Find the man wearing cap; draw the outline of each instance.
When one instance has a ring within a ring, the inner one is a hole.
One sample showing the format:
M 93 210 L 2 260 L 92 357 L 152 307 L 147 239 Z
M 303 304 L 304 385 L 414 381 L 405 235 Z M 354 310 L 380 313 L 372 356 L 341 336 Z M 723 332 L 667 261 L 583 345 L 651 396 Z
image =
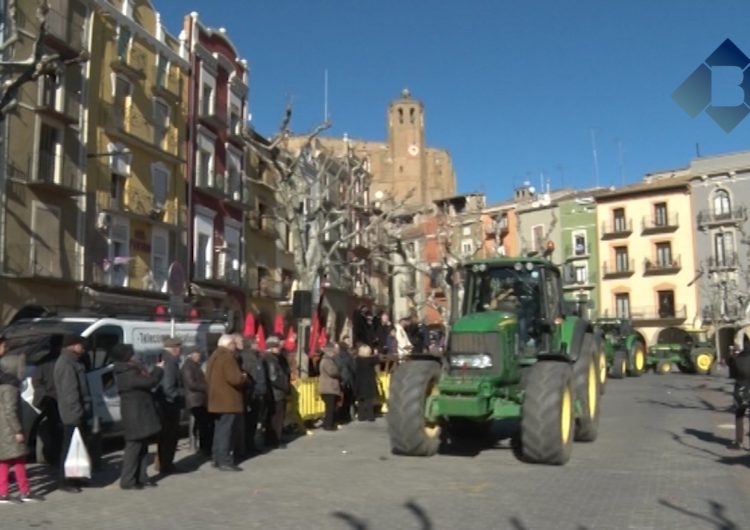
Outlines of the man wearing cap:
M 72 437 L 77 427 L 81 430 L 84 439 L 87 432 L 87 422 L 91 412 L 91 400 L 82 359 L 85 352 L 83 337 L 70 335 L 63 338 L 63 350 L 55 364 L 54 371 L 54 382 L 58 398 L 58 410 L 63 426 L 63 434 L 60 464 L 60 489 L 72 493 L 80 492 L 80 486 L 72 481 L 65 478 L 65 461 Z
M 184 387 L 179 364 L 182 344 L 180 338 L 166 337 L 163 342 L 165 353 L 163 357 L 164 365 L 164 373 L 160 384 L 161 410 L 162 414 L 161 419 L 162 427 L 158 441 L 158 454 L 157 469 L 163 475 L 178 472 L 173 462 L 179 437 L 179 425 L 180 415 L 184 405 Z

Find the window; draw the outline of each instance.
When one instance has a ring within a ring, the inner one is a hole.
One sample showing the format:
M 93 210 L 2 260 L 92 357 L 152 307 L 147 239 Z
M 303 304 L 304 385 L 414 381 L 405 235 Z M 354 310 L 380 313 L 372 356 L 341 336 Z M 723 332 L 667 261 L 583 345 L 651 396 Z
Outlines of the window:
M 213 230 L 213 214 L 208 215 L 208 210 L 195 216 L 195 249 L 194 253 L 195 267 L 194 267 L 196 279 L 211 279 L 213 276 L 213 247 L 214 243 Z
M 128 53 L 131 42 L 132 35 L 130 29 L 125 26 L 118 26 L 117 48 L 118 58 L 122 61 L 126 62 L 128 58 Z
M 159 87 L 167 87 L 167 76 L 169 69 L 169 63 L 168 59 L 164 56 L 160 54 L 157 59 L 156 72 L 156 85 Z
M 656 252 L 657 264 L 662 267 L 670 267 L 672 263 L 671 243 L 668 242 L 656 243 Z
M 575 266 L 575 271 L 576 283 L 579 284 L 584 285 L 588 283 L 588 274 L 587 265 Z
M 114 82 L 114 102 L 113 100 L 114 114 L 113 119 L 116 120 L 115 125 L 121 127 L 125 124 L 125 120 L 129 105 L 130 99 L 132 92 L 132 84 L 122 76 L 116 76 Z
M 625 208 L 618 208 L 613 210 L 613 222 L 614 232 L 627 232 L 627 224 L 625 216 Z
M 674 318 L 675 314 L 674 291 L 670 290 L 665 290 L 661 291 L 658 291 L 658 314 L 659 318 Z
M 628 293 L 615 294 L 615 301 L 616 317 L 625 319 L 630 318 L 630 302 Z
M 164 141 L 166 137 L 170 121 L 170 107 L 163 101 L 155 98 L 154 103 L 154 140 L 156 145 L 163 148 Z
M 713 202 L 714 215 L 717 217 L 728 217 L 731 213 L 731 203 L 729 195 L 727 191 L 723 189 L 719 189 L 714 193 Z
M 615 247 L 615 256 L 616 272 L 629 272 L 630 268 L 628 252 L 628 248 L 625 246 L 620 247 Z
M 225 225 L 224 238 L 226 247 L 225 250 L 225 261 L 224 268 L 226 280 L 231 283 L 238 284 L 240 280 L 240 228 L 241 224 L 230 218 L 225 218 Z
M 463 239 L 461 245 L 461 250 L 463 255 L 466 256 L 472 256 L 474 252 L 474 248 L 473 243 L 471 239 Z
M 409 111 L 409 120 L 411 124 L 414 124 L 415 122 L 415 110 L 414 108 L 410 108 Z
M 536 225 L 532 227 L 532 250 L 542 251 L 544 244 L 543 240 L 544 236 L 544 225 Z
M 152 232 L 151 257 L 151 270 L 153 278 L 153 289 L 160 292 L 167 292 L 167 286 L 169 255 L 168 251 L 169 245 L 169 239 L 168 232 L 163 229 L 154 228 Z
M 576 233 L 573 235 L 574 245 L 574 252 L 576 256 L 581 256 L 587 254 L 586 233 Z
M 62 147 L 61 140 L 62 134 L 60 130 L 43 122 L 40 130 L 37 175 L 37 180 L 52 183 L 59 183 L 61 179 L 62 161 Z
M 109 261 L 110 265 L 109 272 L 110 285 L 124 287 L 128 287 L 130 257 L 129 259 L 129 226 L 128 221 L 120 218 L 113 217 L 110 228 L 109 247 Z
M 227 151 L 227 183 L 228 193 L 232 200 L 239 202 L 242 198 L 242 188 L 241 159 L 239 155 L 231 151 Z
M 399 108 L 398 110 L 398 114 L 399 124 L 403 124 L 404 122 L 404 113 L 403 108 Z
M 243 99 L 232 93 L 230 93 L 230 98 L 228 111 L 230 132 L 231 134 L 238 135 L 242 132 Z
M 211 187 L 214 183 L 214 143 L 213 139 L 201 134 L 198 139 L 197 169 L 198 167 L 197 184 L 200 187 Z
M 34 275 L 53 277 L 58 277 L 62 276 L 60 243 L 61 239 L 60 212 L 59 208 L 39 202 L 33 201 L 31 229 L 32 235 L 32 271 Z
M 719 232 L 714 235 L 714 255 L 717 266 L 731 266 L 734 262 L 734 234 L 731 232 Z
M 654 206 L 654 225 L 661 227 L 669 225 L 668 217 L 667 204 L 664 202 L 660 203 L 656 203 Z
M 62 83 L 60 79 L 53 76 L 41 76 L 41 95 L 40 104 L 45 107 L 57 110 L 61 110 L 61 103 L 62 99 L 60 96 Z
M 153 198 L 153 208 L 163 210 L 166 204 L 168 197 L 170 172 L 162 165 L 164 164 L 156 163 L 151 166 L 151 182 Z
M 110 175 L 110 208 L 117 210 L 122 208 L 124 197 L 124 190 L 125 178 L 115 172 Z

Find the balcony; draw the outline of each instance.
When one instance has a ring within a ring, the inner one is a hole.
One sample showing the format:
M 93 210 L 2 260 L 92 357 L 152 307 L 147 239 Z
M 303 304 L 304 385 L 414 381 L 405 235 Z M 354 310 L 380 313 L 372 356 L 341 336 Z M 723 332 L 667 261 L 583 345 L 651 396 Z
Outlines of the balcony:
M 604 240 L 616 239 L 629 237 L 632 232 L 632 220 L 620 219 L 613 223 L 602 222 L 601 227 L 601 239 Z
M 739 267 L 739 258 L 737 253 L 729 253 L 721 257 L 715 256 L 717 257 L 712 256 L 708 258 L 708 268 L 709 272 L 714 272 L 734 270 Z
M 631 308 L 630 315 L 634 325 L 639 326 L 646 326 L 650 325 L 657 326 L 664 326 L 677 325 L 683 323 L 687 317 L 687 313 L 686 304 L 673 309 L 661 308 L 649 306 L 650 307 L 641 307 Z
M 58 247 L 52 247 L 56 242 L 28 239 L 23 243 L 11 243 L 7 246 L 5 259 L 6 263 L 5 268 L 8 273 L 20 279 L 27 279 L 37 281 L 59 283 L 77 282 L 81 281 L 80 274 L 80 268 L 82 261 L 82 257 L 74 252 L 61 251 Z
M 725 225 L 737 225 L 745 222 L 748 216 L 746 207 L 740 207 L 727 211 L 716 212 L 714 209 L 703 210 L 698 213 L 697 220 L 698 228 L 703 230 L 709 228 Z
M 110 66 L 113 71 L 120 73 L 132 79 L 135 83 L 139 83 L 146 78 L 147 56 L 144 52 L 131 46 L 127 51 L 117 56 L 117 58 L 110 62 Z
M 622 261 L 614 264 L 611 264 L 605 261 L 602 268 L 602 277 L 605 279 L 609 279 L 626 278 L 631 276 L 635 273 L 634 266 L 634 259 Z
M 648 218 L 644 217 L 642 221 L 642 229 L 641 233 L 645 235 L 652 234 L 670 233 L 676 231 L 679 227 L 678 216 L 675 212 L 675 214 L 667 216 L 667 218 Z
M 49 153 L 41 151 L 35 157 L 30 156 L 28 160 L 28 169 L 35 168 L 26 172 L 27 184 L 30 188 L 41 189 L 66 196 L 82 195 L 81 169 L 69 158 L 60 154 Z M 23 173 L 15 167 L 11 167 L 9 172 L 11 176 Z
M 211 171 L 199 170 L 196 175 L 195 188 L 218 199 L 224 200 L 226 193 L 226 184 L 224 174 Z
M 743 319 L 745 314 L 741 307 L 738 305 L 728 305 L 725 307 L 720 307 L 704 306 L 701 313 L 703 323 L 733 323 Z
M 648 258 L 644 258 L 644 275 L 673 274 L 678 272 L 681 270 L 680 257 L 679 255 L 675 256 L 672 256 L 665 259 L 658 259 L 654 261 Z
M 568 280 L 564 280 L 563 285 L 563 290 L 567 291 L 584 290 L 590 290 L 595 288 L 596 281 L 593 275 L 589 274 L 587 278 L 583 279 L 577 278 Z
M 578 245 L 574 247 L 573 245 L 567 245 L 565 248 L 565 257 L 566 261 L 570 261 L 586 259 L 590 258 L 591 252 L 591 245 L 588 243 L 584 245 Z
M 156 125 L 150 120 L 141 115 L 133 106 L 129 106 L 124 109 L 111 104 L 102 106 L 102 121 L 111 135 L 148 150 L 153 153 L 161 155 L 166 154 L 176 158 L 180 156 L 181 141 L 178 130 L 174 127 L 169 126 L 165 127 Z
M 181 91 L 182 85 L 180 71 L 174 67 L 170 67 L 169 73 L 157 69 L 157 74 L 155 82 L 152 88 L 152 92 L 156 95 L 174 103 L 179 101 L 181 98 Z
M 219 110 L 217 105 L 211 100 L 204 100 L 201 101 L 199 111 L 199 118 L 217 132 L 228 128 L 227 116 L 225 111 Z
M 509 233 L 509 225 L 507 217 L 501 217 L 501 218 L 492 220 L 492 221 L 484 226 L 485 236 L 489 238 L 494 238 L 496 234 L 499 234 L 501 237 Z
M 68 0 L 48 0 L 49 9 L 45 17 L 46 25 L 46 40 L 56 48 L 61 48 L 70 52 L 69 54 L 62 54 L 66 57 L 76 54 L 85 47 L 85 38 L 84 29 L 82 24 L 76 25 L 72 23 L 73 17 L 68 16 L 70 12 L 68 4 Z

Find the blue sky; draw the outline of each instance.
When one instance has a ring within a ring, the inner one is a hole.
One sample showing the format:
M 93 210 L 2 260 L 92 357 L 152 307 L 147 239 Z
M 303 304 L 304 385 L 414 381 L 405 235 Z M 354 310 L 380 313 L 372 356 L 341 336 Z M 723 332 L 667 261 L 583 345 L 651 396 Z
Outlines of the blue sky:
M 750 4 L 747 0 L 503 1 L 430 2 L 414 0 L 211 0 L 153 0 L 171 33 L 178 34 L 185 14 L 195 9 L 207 26 L 224 27 L 251 67 L 250 108 L 255 126 L 262 134 L 272 134 L 278 125 L 287 99 L 293 97 L 295 131 L 305 132 L 323 120 L 324 70 L 329 72 L 329 108 L 334 126 L 330 134 L 384 140 L 386 106 L 405 86 L 426 105 L 427 144 L 448 149 L 453 157 L 460 192 L 484 191 L 491 202 L 509 197 L 511 187 L 529 178 L 537 186 L 542 173 L 555 187 L 595 185 L 592 147 L 592 129 L 597 146 L 600 185 L 617 185 L 640 179 L 647 172 L 688 165 L 699 143 L 702 156 L 750 148 L 750 115 L 728 135 L 705 114 L 691 119 L 671 98 L 672 91 L 727 37 L 750 56 Z M 716 85 L 715 97 L 732 97 L 731 89 Z

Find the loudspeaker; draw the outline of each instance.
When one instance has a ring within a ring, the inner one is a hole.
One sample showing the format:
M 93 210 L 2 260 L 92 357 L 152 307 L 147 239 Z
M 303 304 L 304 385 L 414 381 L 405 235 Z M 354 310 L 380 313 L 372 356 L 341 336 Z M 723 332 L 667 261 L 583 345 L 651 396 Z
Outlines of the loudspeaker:
M 296 290 L 293 296 L 292 315 L 294 319 L 307 318 L 312 318 L 312 291 L 304 291 Z

